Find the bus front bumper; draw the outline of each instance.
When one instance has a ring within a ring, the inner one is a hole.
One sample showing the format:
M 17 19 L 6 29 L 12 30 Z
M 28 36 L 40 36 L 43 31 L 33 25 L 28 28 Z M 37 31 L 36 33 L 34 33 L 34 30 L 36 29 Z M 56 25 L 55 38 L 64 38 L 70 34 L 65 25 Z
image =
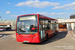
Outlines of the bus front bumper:
M 40 40 L 37 34 L 36 36 L 30 35 L 30 37 L 28 37 L 16 36 L 17 41 L 19 42 L 30 43 L 40 43 Z

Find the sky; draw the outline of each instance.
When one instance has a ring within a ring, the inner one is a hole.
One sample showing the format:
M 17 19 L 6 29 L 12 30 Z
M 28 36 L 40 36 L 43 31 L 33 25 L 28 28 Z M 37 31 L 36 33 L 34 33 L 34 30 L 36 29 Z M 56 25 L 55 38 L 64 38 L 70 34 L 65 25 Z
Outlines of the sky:
M 70 15 L 74 15 L 75 13 L 75 0 L 0 0 L 0 18 L 1 16 L 0 20 L 5 20 L 16 19 L 18 15 L 28 14 L 32 14 L 36 13 L 40 14 L 53 18 L 62 18 L 66 19 L 70 17 Z

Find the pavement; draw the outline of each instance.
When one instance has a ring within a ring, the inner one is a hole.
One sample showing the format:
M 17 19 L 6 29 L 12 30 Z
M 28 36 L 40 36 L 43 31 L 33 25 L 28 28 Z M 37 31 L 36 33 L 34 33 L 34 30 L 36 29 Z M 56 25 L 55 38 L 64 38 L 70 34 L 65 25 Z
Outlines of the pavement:
M 73 33 L 72 32 L 68 32 L 66 31 L 60 32 L 56 35 L 43 42 L 38 44 L 28 43 L 17 42 L 16 39 L 16 38 L 15 34 L 16 36 L 15 31 L 3 31 L 1 32 L 0 33 L 0 50 L 75 50 L 75 42 L 74 38 L 75 40 L 74 36 L 72 39 L 72 36 L 69 36 Z

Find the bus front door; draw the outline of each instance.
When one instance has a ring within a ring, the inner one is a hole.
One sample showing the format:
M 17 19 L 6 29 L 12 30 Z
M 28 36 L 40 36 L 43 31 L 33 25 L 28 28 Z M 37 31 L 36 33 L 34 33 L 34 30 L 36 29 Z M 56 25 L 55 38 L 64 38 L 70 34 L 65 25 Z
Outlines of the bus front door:
M 41 39 L 41 41 L 44 41 L 45 39 L 45 30 L 43 29 L 43 25 L 41 25 L 40 33 Z

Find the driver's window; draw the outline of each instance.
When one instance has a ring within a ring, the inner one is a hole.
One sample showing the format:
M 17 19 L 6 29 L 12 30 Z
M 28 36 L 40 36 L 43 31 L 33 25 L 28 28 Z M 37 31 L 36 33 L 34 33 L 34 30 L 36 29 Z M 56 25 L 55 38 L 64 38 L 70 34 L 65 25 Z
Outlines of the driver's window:
M 18 29 L 19 27 L 19 32 L 24 32 L 25 30 L 25 23 L 23 22 L 18 22 L 18 27 L 19 25 Z

